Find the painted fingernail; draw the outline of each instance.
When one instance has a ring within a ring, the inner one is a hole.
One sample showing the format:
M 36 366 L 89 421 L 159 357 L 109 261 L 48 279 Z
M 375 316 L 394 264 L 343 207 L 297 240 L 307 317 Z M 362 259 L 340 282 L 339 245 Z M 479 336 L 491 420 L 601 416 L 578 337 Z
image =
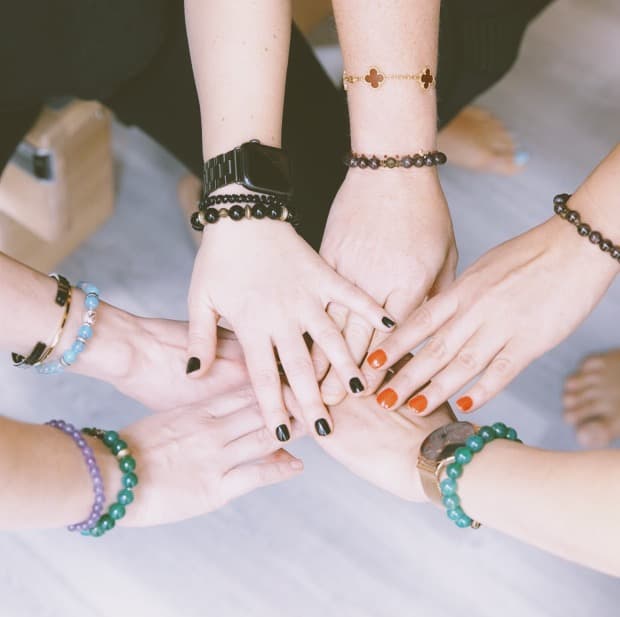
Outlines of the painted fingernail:
M 472 407 L 473 405 L 473 401 L 471 397 L 469 396 L 465 396 L 460 398 L 456 401 L 457 405 L 461 410 L 465 412 L 469 411 Z
M 398 398 L 397 392 L 390 388 L 387 388 L 378 394 L 376 400 L 379 405 L 385 409 L 390 409 L 396 402 Z
M 200 369 L 201 365 L 201 360 L 197 357 L 190 357 L 187 363 L 186 370 L 186 374 L 189 374 L 194 372 Z
M 285 442 L 289 440 L 290 438 L 290 433 L 288 428 L 285 424 L 281 424 L 283 425 L 278 426 L 275 431 L 277 439 L 281 442 Z
M 395 327 L 397 325 L 396 324 L 393 320 L 386 316 L 382 318 L 382 322 L 386 327 L 391 328 Z
M 387 360 L 387 355 L 382 349 L 378 349 L 370 354 L 367 359 L 367 363 L 373 368 L 377 369 L 383 366 Z
M 420 394 L 415 396 L 408 401 L 408 406 L 413 409 L 418 413 L 422 413 L 427 407 L 428 403 L 427 399 L 425 395 Z
M 326 436 L 331 433 L 331 429 L 326 419 L 321 418 L 315 422 L 315 430 L 319 436 Z
M 364 391 L 364 387 L 361 381 L 358 377 L 354 377 L 349 380 L 349 386 L 352 393 L 357 394 L 363 391 Z

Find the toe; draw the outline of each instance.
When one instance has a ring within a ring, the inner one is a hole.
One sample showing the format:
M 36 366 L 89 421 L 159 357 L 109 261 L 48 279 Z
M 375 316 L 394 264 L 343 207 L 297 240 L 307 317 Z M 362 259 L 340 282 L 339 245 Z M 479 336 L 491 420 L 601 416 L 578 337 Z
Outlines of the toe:
M 602 356 L 591 356 L 587 357 L 582 361 L 581 366 L 581 372 L 594 372 L 604 368 L 605 366 L 605 361 Z
M 578 426 L 576 434 L 578 442 L 585 448 L 602 448 L 609 445 L 613 438 L 609 424 L 606 420 L 597 418 L 586 422 Z

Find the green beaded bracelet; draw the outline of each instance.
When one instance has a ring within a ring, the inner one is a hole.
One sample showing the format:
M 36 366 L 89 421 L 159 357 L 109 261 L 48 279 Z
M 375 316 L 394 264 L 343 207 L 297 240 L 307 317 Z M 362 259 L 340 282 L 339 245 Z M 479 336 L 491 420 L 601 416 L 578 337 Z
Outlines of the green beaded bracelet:
M 105 431 L 95 428 L 83 428 L 82 433 L 100 439 L 117 459 L 122 473 L 122 487 L 117 496 L 117 501 L 111 504 L 107 512 L 100 517 L 96 525 L 89 530 L 83 531 L 82 535 L 94 537 L 100 537 L 115 527 L 116 522 L 124 517 L 126 513 L 126 507 L 134 501 L 134 494 L 132 490 L 138 483 L 138 477 L 135 472 L 136 463 L 126 442 L 122 440 L 116 431 Z
M 490 426 L 481 426 L 474 435 L 469 436 L 466 440 L 465 445 L 458 448 L 454 451 L 453 460 L 446 468 L 446 478 L 439 483 L 442 496 L 442 503 L 446 508 L 447 516 L 460 528 L 466 528 L 470 527 L 477 529 L 481 525 L 465 513 L 460 505 L 460 499 L 457 493 L 457 479 L 462 475 L 464 466 L 470 462 L 475 454 L 483 450 L 486 444 L 496 439 L 506 439 L 520 443 L 523 443 L 518 437 L 516 430 L 507 426 L 500 421 Z

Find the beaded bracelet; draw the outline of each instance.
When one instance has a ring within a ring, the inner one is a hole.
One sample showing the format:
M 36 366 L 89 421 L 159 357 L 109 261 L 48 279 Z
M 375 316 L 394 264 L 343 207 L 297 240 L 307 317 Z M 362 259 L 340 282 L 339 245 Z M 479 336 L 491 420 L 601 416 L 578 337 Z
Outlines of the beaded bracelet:
M 490 426 L 484 426 L 478 429 L 476 433 L 466 439 L 465 445 L 456 449 L 452 458 L 454 459 L 446 468 L 446 473 L 448 477 L 440 482 L 440 487 L 443 503 L 446 508 L 447 516 L 460 528 L 471 527 L 475 529 L 480 528 L 480 523 L 474 520 L 465 513 L 460 505 L 460 499 L 457 493 L 457 479 L 462 475 L 464 466 L 471 461 L 474 455 L 482 450 L 486 444 L 498 438 L 505 439 L 521 443 L 515 429 L 508 427 L 502 422 L 498 422 Z
M 343 160 L 345 166 L 352 168 L 369 169 L 390 168 L 414 168 L 431 167 L 445 164 L 447 160 L 446 154 L 437 150 L 432 152 L 422 152 L 412 155 L 406 155 L 401 157 L 400 155 L 390 156 L 386 155 L 381 159 L 374 155 L 359 154 L 352 152 L 346 155 Z
M 94 537 L 100 537 L 105 533 L 115 527 L 116 522 L 124 517 L 126 513 L 126 507 L 134 501 L 134 494 L 132 490 L 139 482 L 138 477 L 135 472 L 136 468 L 136 460 L 132 455 L 127 443 L 121 439 L 117 431 L 105 431 L 95 428 L 84 428 L 81 433 L 100 439 L 108 448 L 113 455 L 117 458 L 121 472 L 123 473 L 121 483 L 123 488 L 118 492 L 116 502 L 112 503 L 108 509 L 107 513 L 100 516 L 92 528 L 82 531 L 82 535 Z
M 578 234 L 583 237 L 587 236 L 591 243 L 598 246 L 601 251 L 605 253 L 609 253 L 611 258 L 620 262 L 620 246 L 616 245 L 609 239 L 605 239 L 601 233 L 592 229 L 589 225 L 581 221 L 580 215 L 576 210 L 572 210 L 566 205 L 572 195 L 564 193 L 555 196 L 553 200 L 554 206 L 554 212 L 559 216 L 576 226 Z
M 69 367 L 77 361 L 79 354 L 83 352 L 87 342 L 93 335 L 93 327 L 96 322 L 96 310 L 99 305 L 99 291 L 97 287 L 89 283 L 84 282 L 80 282 L 75 286 L 85 293 L 84 305 L 86 310 L 83 323 L 78 330 L 77 337 L 72 346 L 61 355 L 60 359 L 46 362 L 37 366 L 36 369 L 40 374 L 58 374 L 63 372 L 65 368 Z
M 48 276 L 55 279 L 57 283 L 55 299 L 55 303 L 64 309 L 60 322 L 52 341 L 49 345 L 41 341 L 37 342 L 28 356 L 24 356 L 16 353 L 11 354 L 13 366 L 27 368 L 41 364 L 52 354 L 60 339 L 67 321 L 71 305 L 72 293 L 72 289 L 68 280 L 63 276 L 57 273 L 53 273 Z
M 245 219 L 261 219 L 268 218 L 274 220 L 278 220 L 294 224 L 295 222 L 294 214 L 290 207 L 285 205 L 256 203 L 254 206 L 237 204 L 233 205 L 229 208 L 216 208 L 210 207 L 203 211 L 194 212 L 191 216 L 190 221 L 192 228 L 197 231 L 203 231 L 208 224 L 215 224 L 222 218 L 229 218 L 236 222 Z
M 81 434 L 73 425 L 61 420 L 51 420 L 45 424 L 60 430 L 72 438 L 81 451 L 88 468 L 93 484 L 94 500 L 90 515 L 87 519 L 74 524 L 69 525 L 67 528 L 70 532 L 77 531 L 83 532 L 92 529 L 97 523 L 102 513 L 105 499 L 103 480 L 93 452 L 91 448 Z
M 263 194 L 252 193 L 254 194 L 232 194 L 208 196 L 199 202 L 199 210 L 206 210 L 209 206 L 218 205 L 224 203 L 260 203 L 268 205 L 273 205 L 288 206 L 290 199 L 274 195 Z

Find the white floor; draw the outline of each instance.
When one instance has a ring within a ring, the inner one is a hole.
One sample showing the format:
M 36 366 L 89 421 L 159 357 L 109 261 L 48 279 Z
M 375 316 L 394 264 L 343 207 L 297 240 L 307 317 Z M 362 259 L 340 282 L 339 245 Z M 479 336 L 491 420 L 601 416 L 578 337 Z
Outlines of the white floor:
M 461 613 L 477 617 L 617 616 L 620 612 L 620 582 L 541 553 L 487 529 L 464 534 L 430 508 L 405 504 L 367 485 L 328 459 L 310 442 L 295 448 L 307 462 L 305 476 L 288 484 L 255 493 L 210 516 L 174 526 L 134 531 L 119 530 L 99 542 L 86 542 L 63 531 L 0 534 L 0 617 L 148 616 L 289 617 L 394 617 L 404 615 L 448 617 Z M 529 31 L 518 66 L 481 101 L 505 119 L 533 155 L 526 173 L 515 179 L 475 176 L 448 167 L 444 174 L 446 192 L 451 203 L 464 267 L 488 248 L 547 218 L 553 192 L 571 191 L 618 140 L 620 87 L 620 5 L 612 0 L 566 0 L 555 5 Z M 134 131 L 118 130 L 119 196 L 118 215 L 59 269 L 73 279 L 90 278 L 98 283 L 109 301 L 142 314 L 183 318 L 193 250 L 175 206 L 175 182 L 182 170 L 170 157 Z M 563 448 L 576 448 L 572 433 L 561 424 L 559 398 L 562 380 L 584 353 L 620 345 L 618 322 L 620 288 L 617 284 L 591 317 L 572 338 L 530 367 L 506 392 L 491 403 L 478 417 L 511 420 L 530 443 Z M 68 376 L 48 380 L 12 370 L 6 363 L 0 368 L 2 412 L 38 422 L 56 416 L 104 426 L 124 425 L 145 411 L 101 383 Z

